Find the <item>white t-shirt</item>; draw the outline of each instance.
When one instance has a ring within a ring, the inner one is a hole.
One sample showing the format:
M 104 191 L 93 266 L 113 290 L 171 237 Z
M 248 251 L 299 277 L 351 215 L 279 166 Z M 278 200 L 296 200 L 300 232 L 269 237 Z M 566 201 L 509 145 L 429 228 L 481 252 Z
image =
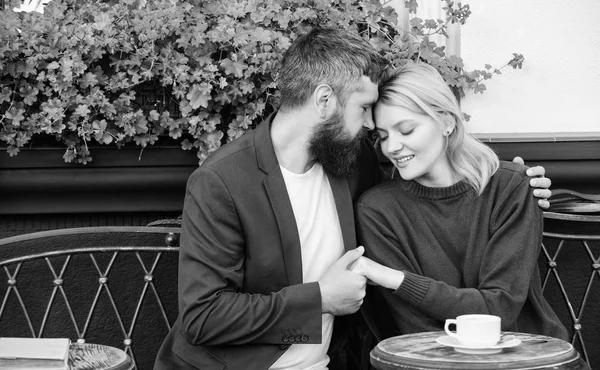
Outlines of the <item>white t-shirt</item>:
M 291 202 L 300 238 L 302 261 L 303 282 L 313 282 L 318 281 L 332 264 L 344 254 L 344 244 L 333 194 L 327 177 L 321 165 L 317 163 L 303 174 L 292 173 L 281 166 L 282 173 Z M 270 369 L 275 370 L 283 369 L 290 370 L 319 370 L 326 369 L 329 362 L 327 351 L 332 336 L 334 316 L 329 314 L 322 314 L 322 344 L 293 344 L 273 365 Z

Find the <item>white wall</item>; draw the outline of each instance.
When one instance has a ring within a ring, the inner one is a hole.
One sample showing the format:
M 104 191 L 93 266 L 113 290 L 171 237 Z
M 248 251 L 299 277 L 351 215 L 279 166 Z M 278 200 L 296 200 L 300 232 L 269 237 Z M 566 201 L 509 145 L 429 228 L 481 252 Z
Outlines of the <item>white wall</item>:
M 471 115 L 470 127 L 474 133 L 557 133 L 591 132 L 600 133 L 600 28 L 597 23 L 600 18 L 600 0 L 466 0 L 473 12 L 462 29 L 462 55 L 467 69 L 482 69 L 486 63 L 498 68 L 512 58 L 512 53 L 524 54 L 525 60 L 522 70 L 505 67 L 500 75 L 495 75 L 492 80 L 486 81 L 487 91 L 482 94 L 468 93 L 462 104 L 463 111 Z

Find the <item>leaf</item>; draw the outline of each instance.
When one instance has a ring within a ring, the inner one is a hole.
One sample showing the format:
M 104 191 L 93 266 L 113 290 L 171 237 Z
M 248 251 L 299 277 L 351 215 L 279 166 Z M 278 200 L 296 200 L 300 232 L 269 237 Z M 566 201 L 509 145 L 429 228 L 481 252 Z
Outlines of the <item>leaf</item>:
M 149 118 L 153 121 L 158 121 L 160 117 L 160 114 L 155 110 L 151 110 L 149 113 Z
M 10 120 L 12 120 L 12 122 L 11 122 L 13 126 L 18 126 L 20 122 L 21 121 L 25 118 L 23 114 L 26 111 L 23 109 L 17 109 L 16 107 L 12 107 L 5 113 L 5 117 Z
M 11 157 L 15 156 L 19 153 L 20 149 L 18 147 L 14 146 L 10 145 L 12 146 L 8 146 L 6 150 L 9 156 Z
M 259 42 L 265 44 L 269 43 L 272 39 L 271 32 L 261 27 L 258 27 L 251 33 L 252 41 Z
M 193 148 L 193 144 L 187 139 L 185 139 L 181 142 L 181 146 L 183 150 L 191 150 Z
M 240 78 L 244 76 L 244 70 L 248 68 L 248 65 L 244 63 L 236 62 L 238 61 L 235 62 L 228 58 L 227 58 L 222 61 L 220 65 L 224 70 L 226 74 L 233 74 L 235 77 Z
M 92 87 L 98 84 L 98 80 L 96 75 L 94 73 L 88 72 L 81 77 L 80 82 L 80 86 L 83 88 L 87 88 Z
M 113 137 L 107 130 L 107 123 L 104 119 L 100 121 L 96 120 L 92 123 L 92 127 L 94 134 L 95 140 L 102 144 L 109 144 L 113 141 Z
M 201 84 L 193 84 L 192 87 L 186 96 L 192 109 L 197 109 L 200 107 L 208 108 L 208 102 L 210 99 L 210 93 L 212 89 L 212 86 L 206 83 Z
M 27 105 L 31 105 L 37 101 L 37 97 L 39 90 L 36 88 L 31 86 L 27 86 L 25 87 L 21 87 L 19 90 L 20 95 L 23 97 L 23 102 Z
M 12 89 L 8 88 L 9 87 L 4 87 L 0 92 L 0 104 L 6 101 L 6 102 L 10 102 L 12 94 Z
M 87 117 L 91 111 L 90 110 L 87 105 L 83 104 L 84 105 L 80 105 L 76 108 L 75 113 L 78 116 L 83 117 Z

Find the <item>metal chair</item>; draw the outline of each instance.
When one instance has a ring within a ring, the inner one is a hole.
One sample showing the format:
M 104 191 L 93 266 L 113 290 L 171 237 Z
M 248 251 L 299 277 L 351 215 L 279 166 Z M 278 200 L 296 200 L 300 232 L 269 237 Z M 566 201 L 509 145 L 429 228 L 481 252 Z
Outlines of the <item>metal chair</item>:
M 0 283 L 0 336 L 67 337 L 76 342 L 103 344 L 123 349 L 134 361 L 138 369 L 151 368 L 157 351 L 177 315 L 177 288 L 178 227 L 143 227 L 91 227 L 53 230 L 21 235 L 0 240 L 0 267 L 6 278 Z
M 571 343 L 578 348 L 586 362 L 592 367 L 592 362 L 600 364 L 600 349 L 595 345 L 600 339 L 600 315 L 597 308 L 600 303 L 600 281 L 596 281 L 600 276 L 600 194 L 587 194 L 565 189 L 553 190 L 553 195 L 549 200 L 551 205 L 548 211 L 544 212 L 544 238 L 541 261 L 546 270 L 542 277 L 544 294 L 565 323 L 572 333 Z

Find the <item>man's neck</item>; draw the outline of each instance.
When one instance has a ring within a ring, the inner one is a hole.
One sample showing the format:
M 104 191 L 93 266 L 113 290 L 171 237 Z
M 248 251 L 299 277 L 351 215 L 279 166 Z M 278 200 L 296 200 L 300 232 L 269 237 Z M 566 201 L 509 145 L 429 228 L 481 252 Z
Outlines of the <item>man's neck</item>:
M 312 129 L 316 123 L 315 118 L 301 110 L 296 110 L 287 112 L 278 112 L 272 121 L 270 133 L 275 153 L 279 164 L 286 169 L 294 173 L 304 173 L 310 169 L 314 163 L 308 151 L 309 143 L 312 133 Z

